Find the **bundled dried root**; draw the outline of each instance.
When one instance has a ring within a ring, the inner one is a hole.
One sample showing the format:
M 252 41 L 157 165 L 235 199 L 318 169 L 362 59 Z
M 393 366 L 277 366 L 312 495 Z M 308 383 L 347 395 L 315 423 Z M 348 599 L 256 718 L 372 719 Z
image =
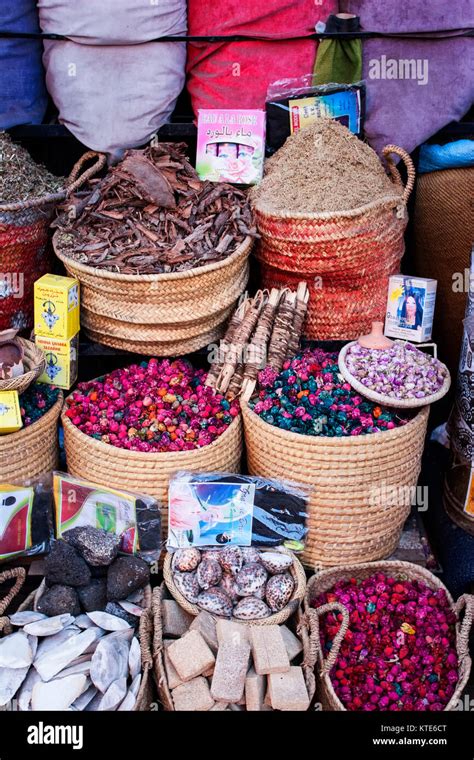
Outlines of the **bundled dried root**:
M 259 370 L 268 365 L 280 372 L 285 360 L 297 353 L 308 302 L 309 295 L 306 283 L 302 282 L 298 286 L 297 292 L 293 292 L 286 288 L 281 290 L 274 288 L 269 292 L 260 290 L 253 299 L 247 299 L 241 303 L 231 319 L 225 336 L 220 344 L 218 361 L 212 364 L 206 383 L 221 393 L 227 393 L 230 398 L 240 394 L 244 400 L 248 400 L 255 389 Z

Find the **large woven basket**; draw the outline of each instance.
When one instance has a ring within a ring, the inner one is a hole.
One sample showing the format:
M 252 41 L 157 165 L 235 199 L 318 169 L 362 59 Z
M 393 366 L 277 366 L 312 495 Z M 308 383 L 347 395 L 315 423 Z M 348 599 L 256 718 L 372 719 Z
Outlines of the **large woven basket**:
M 291 599 L 283 609 L 265 618 L 252 620 L 239 620 L 236 618 L 231 618 L 235 622 L 250 625 L 275 625 L 284 623 L 288 618 L 292 616 L 299 607 L 304 596 L 306 585 L 306 575 L 302 566 L 297 557 L 293 555 L 293 564 L 289 571 L 293 578 L 295 586 Z M 197 616 L 201 610 L 198 606 L 189 602 L 178 589 L 174 582 L 173 575 L 171 569 L 172 553 L 167 553 L 164 560 L 163 573 L 164 580 L 169 591 L 183 609 L 193 616 Z M 289 551 L 281 549 L 285 554 L 292 554 Z M 275 551 L 275 549 L 269 549 L 269 551 Z
M 303 278 L 307 283 L 310 296 L 304 331 L 305 337 L 321 340 L 341 339 L 350 340 L 368 332 L 372 321 L 385 318 L 386 296 L 389 276 L 398 272 L 404 251 L 404 233 L 407 222 L 406 204 L 414 183 L 415 171 L 411 157 L 400 148 L 389 144 L 383 151 L 394 185 L 393 194 L 358 208 L 341 212 L 310 213 L 306 212 L 277 212 L 256 202 L 254 209 L 261 240 L 257 248 L 257 256 L 260 260 L 264 287 L 294 287 Z M 392 153 L 399 155 L 407 165 L 408 179 L 406 187 L 402 187 L 400 175 L 391 158 Z
M 415 417 L 403 426 L 378 433 L 337 438 L 306 436 L 282 430 L 265 422 L 246 405 L 242 405 L 248 466 L 250 474 L 311 485 L 307 521 L 308 530 L 302 562 L 309 567 L 330 566 L 381 559 L 390 555 L 398 545 L 403 525 L 409 513 L 413 494 L 419 474 L 429 412 L 429 407 L 422 408 Z
M 50 474 L 57 466 L 58 452 L 58 420 L 63 402 L 63 395 L 60 391 L 56 403 L 38 420 L 29 426 L 16 432 L 0 436 L 0 483 L 27 484 Z
M 106 487 L 118 488 L 155 497 L 162 503 L 162 526 L 166 536 L 168 521 L 167 517 L 168 511 L 167 499 L 169 478 L 175 471 L 186 470 L 193 472 L 214 471 L 239 472 L 242 449 L 242 422 L 240 416 L 236 417 L 223 434 L 207 446 L 188 451 L 172 452 L 140 452 L 121 449 L 89 437 L 78 429 L 63 412 L 62 419 L 68 472 L 72 475 Z
M 220 338 L 227 319 L 247 284 L 249 271 L 248 258 L 253 242 L 248 236 L 230 256 L 222 261 L 179 273 L 148 275 L 126 275 L 100 270 L 77 262 L 63 253 L 62 232 L 58 230 L 52 239 L 55 253 L 72 276 L 77 277 L 81 284 L 81 314 L 82 326 L 91 339 L 109 346 L 138 353 L 154 353 L 165 356 L 178 355 L 200 348 Z
M 153 694 L 152 677 L 153 663 L 152 650 L 153 628 L 152 603 L 152 590 L 150 585 L 145 588 L 145 606 L 144 611 L 140 617 L 138 629 L 138 633 L 140 644 L 142 668 L 142 677 L 139 691 L 133 711 L 151 711 L 153 704 Z M 18 608 L 19 611 L 30 610 L 36 609 L 36 605 L 44 592 L 45 584 L 44 579 L 39 588 L 32 592 Z
M 24 392 L 44 371 L 46 361 L 43 351 L 39 348 L 31 341 L 20 338 L 16 338 L 23 348 L 24 354 L 23 359 L 24 373 L 17 377 L 0 381 L 0 391 L 9 391 L 16 390 L 20 394 Z
M 67 190 L 37 198 L 0 205 L 0 315 L 0 330 L 11 328 L 24 329 L 33 327 L 33 283 L 50 269 L 50 257 L 48 251 L 48 229 L 53 218 L 56 205 L 66 198 L 67 192 L 71 192 L 82 184 L 105 164 L 105 157 L 88 151 L 75 165 L 67 182 Z M 96 164 L 81 174 L 83 165 L 92 158 L 97 158 Z
M 443 589 L 457 618 L 456 633 L 456 645 L 459 662 L 459 679 L 454 693 L 445 709 L 451 711 L 458 709 L 458 702 L 469 679 L 471 664 L 469 649 L 469 635 L 474 617 L 474 596 L 466 594 L 460 597 L 456 604 L 442 582 L 428 570 L 408 562 L 396 561 L 384 561 L 324 570 L 308 580 L 304 607 L 306 626 L 305 636 L 302 637 L 305 648 L 305 668 L 307 676 L 313 672 L 313 681 L 310 696 L 315 694 L 325 710 L 340 711 L 346 710 L 334 691 L 330 678 L 330 673 L 337 659 L 341 644 L 349 626 L 349 614 L 345 606 L 337 602 L 329 603 L 315 609 L 310 606 L 316 596 L 331 589 L 338 580 L 354 578 L 361 581 L 379 571 L 400 579 L 416 580 L 424 583 L 434 590 Z M 330 653 L 326 658 L 321 648 L 319 625 L 321 616 L 331 611 L 341 612 L 343 619 L 340 629 L 334 640 Z M 463 610 L 465 617 L 461 620 Z M 307 677 L 307 683 L 312 679 Z

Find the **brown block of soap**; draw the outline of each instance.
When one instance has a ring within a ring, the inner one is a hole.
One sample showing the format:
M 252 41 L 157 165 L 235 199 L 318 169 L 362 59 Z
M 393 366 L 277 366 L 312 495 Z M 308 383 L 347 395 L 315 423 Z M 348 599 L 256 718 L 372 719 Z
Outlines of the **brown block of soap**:
M 199 632 L 194 630 L 187 633 L 181 638 L 173 642 L 168 648 L 168 655 L 180 678 L 184 681 L 188 681 L 196 677 L 209 670 L 215 664 L 215 658 L 212 652 Z
M 241 700 L 244 693 L 245 681 L 250 659 L 250 646 L 247 642 L 241 643 L 233 643 L 229 641 L 224 641 L 219 648 L 212 680 L 211 689 L 211 694 L 214 700 L 229 703 L 237 703 Z
M 296 666 L 292 666 L 287 673 L 273 673 L 268 677 L 269 687 L 269 692 L 272 706 L 275 710 L 290 711 L 305 711 L 309 709 L 310 700 L 307 691 L 302 668 Z
M 175 642 L 166 640 L 162 643 L 164 644 L 163 654 L 164 664 L 168 682 L 168 685 L 171 690 L 175 688 L 183 683 L 182 679 L 180 678 L 169 657 L 168 652 L 168 647 Z
M 179 606 L 177 602 L 173 600 L 163 600 L 161 608 L 162 612 L 163 630 L 164 636 L 168 637 L 178 638 L 185 634 L 189 628 L 193 620 L 193 617 Z
M 193 620 L 190 626 L 190 630 L 197 630 L 202 636 L 208 645 L 214 653 L 217 653 L 218 646 L 218 642 L 216 630 L 216 621 L 211 614 L 205 611 L 201 611 Z
M 227 641 L 237 644 L 241 643 L 250 642 L 249 633 L 249 628 L 247 625 L 224 619 L 219 619 L 216 623 L 217 638 L 219 646 Z
M 251 668 L 247 674 L 245 684 L 245 693 L 246 707 L 247 711 L 262 711 L 264 703 L 266 690 L 266 677 L 255 672 L 254 668 Z
M 290 667 L 290 663 L 287 651 L 280 629 L 279 625 L 266 625 L 262 626 L 252 626 L 250 629 L 250 637 L 255 670 L 258 675 L 266 675 L 272 673 L 282 673 L 288 671 Z
M 290 662 L 296 658 L 303 650 L 303 646 L 301 641 L 297 637 L 286 625 L 281 625 L 280 629 L 287 651 Z
M 180 685 L 172 691 L 172 695 L 176 711 L 208 711 L 212 709 L 214 705 L 214 701 L 211 696 L 208 683 L 204 677 L 198 677 Z

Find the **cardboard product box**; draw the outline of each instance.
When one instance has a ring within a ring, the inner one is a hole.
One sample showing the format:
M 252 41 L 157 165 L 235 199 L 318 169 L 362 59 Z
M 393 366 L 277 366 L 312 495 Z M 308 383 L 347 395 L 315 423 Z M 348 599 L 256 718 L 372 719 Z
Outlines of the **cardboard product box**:
M 410 277 L 403 275 L 394 275 L 389 278 L 389 282 L 385 326 L 385 335 L 414 342 L 420 343 L 431 340 L 437 285 L 437 280 L 418 277 Z
M 64 341 L 72 339 L 80 330 L 80 300 L 79 281 L 74 278 L 46 274 L 34 283 L 34 331 L 37 336 L 56 338 Z
M 198 109 L 198 126 L 196 168 L 200 179 L 216 182 L 228 182 L 247 185 L 258 183 L 262 179 L 265 144 L 265 130 L 266 120 L 265 111 L 254 109 Z
M 76 380 L 78 372 L 78 355 L 79 335 L 77 334 L 72 339 L 64 340 L 56 338 L 37 336 L 35 338 L 36 345 L 45 353 L 46 359 L 46 365 L 45 370 L 37 382 L 50 384 L 65 390 L 69 390 Z
M 16 432 L 23 427 L 23 422 L 21 416 L 18 391 L 0 391 L 0 435 L 9 433 Z

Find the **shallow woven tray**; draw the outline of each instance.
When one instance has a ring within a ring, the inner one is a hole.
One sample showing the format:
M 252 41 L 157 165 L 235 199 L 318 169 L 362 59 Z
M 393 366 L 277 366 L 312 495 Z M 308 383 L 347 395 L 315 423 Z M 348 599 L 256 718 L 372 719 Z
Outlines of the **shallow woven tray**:
M 250 620 L 240 620 L 232 616 L 230 619 L 234 622 L 250 625 L 274 625 L 284 623 L 299 607 L 304 596 L 306 587 L 306 576 L 302 565 L 295 555 L 290 551 L 283 549 L 270 548 L 266 551 L 278 551 L 293 556 L 293 565 L 289 570 L 295 583 L 294 592 L 288 604 L 281 610 L 265 618 Z M 202 611 L 198 606 L 189 602 L 181 593 L 175 585 L 171 569 L 172 553 L 167 552 L 164 559 L 163 574 L 165 583 L 170 593 L 176 600 L 182 608 L 186 610 L 190 615 L 196 616 Z
M 378 572 L 382 572 L 401 579 L 418 580 L 424 583 L 434 590 L 443 589 L 446 593 L 452 610 L 456 613 L 458 621 L 456 628 L 456 645 L 459 662 L 459 679 L 454 693 L 444 711 L 451 711 L 459 709 L 458 702 L 468 682 L 471 668 L 471 660 L 469 650 L 469 635 L 474 616 L 474 596 L 465 594 L 455 603 L 446 587 L 434 574 L 422 567 L 405 561 L 381 561 L 324 570 L 311 577 L 308 581 L 304 604 L 306 635 L 302 639 L 305 645 L 305 667 L 316 675 L 310 697 L 314 696 L 315 689 L 324 710 L 339 711 L 347 711 L 336 693 L 330 679 L 330 673 L 336 661 L 342 641 L 349 626 L 349 614 L 347 608 L 339 602 L 329 603 L 315 609 L 310 606 L 312 599 L 320 593 L 330 590 L 338 580 L 353 578 L 362 580 Z M 343 617 L 340 629 L 334 640 L 329 655 L 325 658 L 321 648 L 319 632 L 319 618 L 328 611 L 340 612 Z M 461 623 L 460 617 L 464 610 L 464 618 Z
M 20 394 L 24 392 L 43 372 L 45 368 L 45 357 L 43 351 L 37 347 L 35 343 L 22 338 L 15 338 L 21 345 L 24 352 L 23 363 L 25 371 L 22 375 L 11 379 L 0 380 L 0 391 L 11 391 L 16 390 Z
M 400 408 L 418 408 L 430 405 L 445 396 L 449 390 L 451 383 L 450 375 L 446 365 L 444 365 L 448 374 L 441 388 L 435 393 L 420 399 L 397 399 L 381 394 L 369 389 L 356 379 L 349 371 L 345 363 L 345 357 L 350 347 L 354 345 L 357 341 L 352 341 L 344 346 L 340 351 L 338 359 L 339 371 L 346 381 L 359 393 L 365 397 L 375 402 L 389 407 Z M 404 341 L 394 341 L 397 343 L 404 343 Z

